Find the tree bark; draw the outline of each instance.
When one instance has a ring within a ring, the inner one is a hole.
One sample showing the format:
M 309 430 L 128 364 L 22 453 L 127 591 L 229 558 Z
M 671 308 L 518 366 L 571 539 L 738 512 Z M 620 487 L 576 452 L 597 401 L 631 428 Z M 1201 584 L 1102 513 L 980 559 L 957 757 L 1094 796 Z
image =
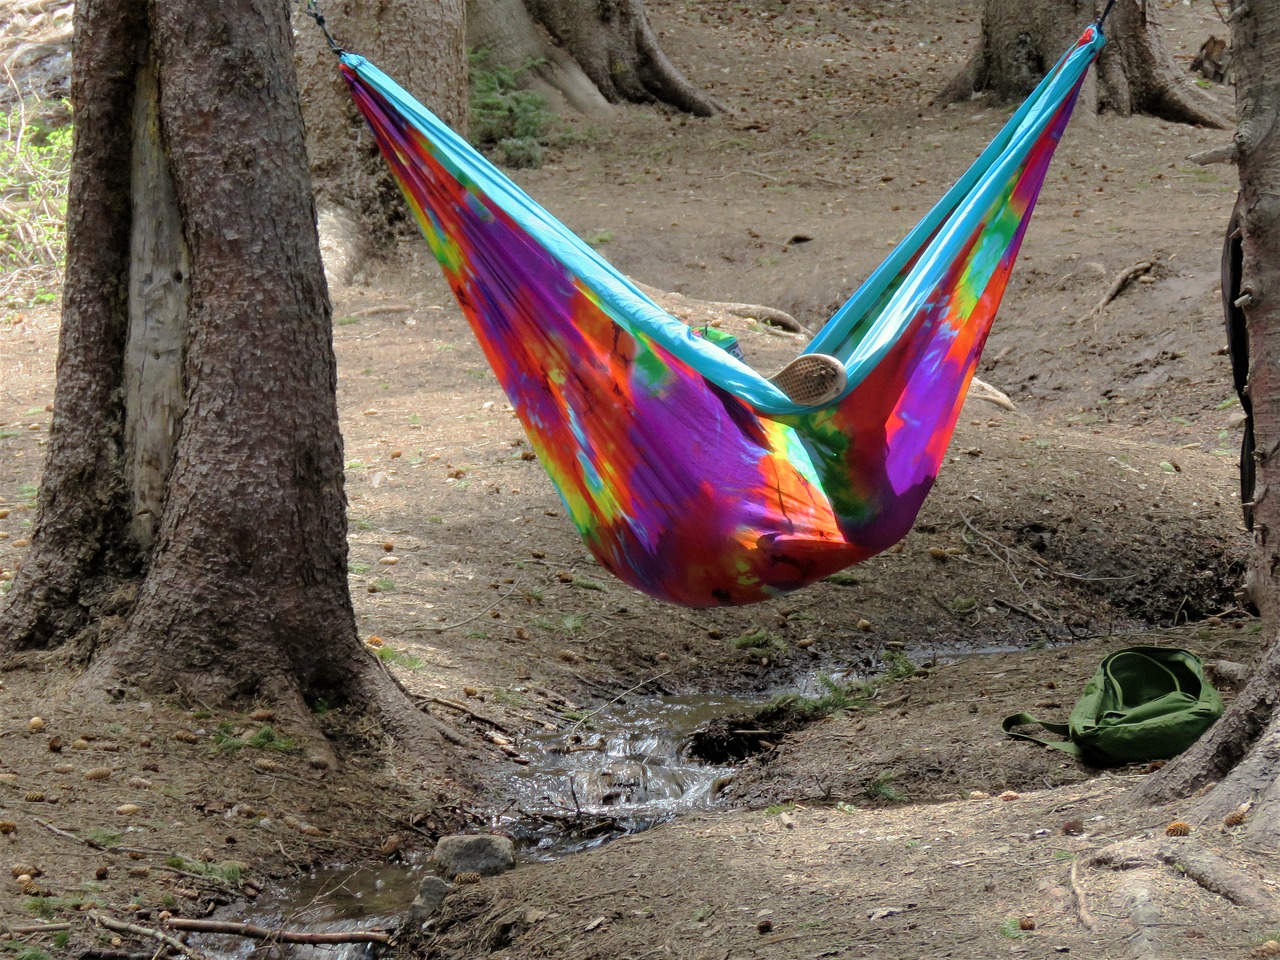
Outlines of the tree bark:
M 398 705 L 390 679 L 359 642 L 347 583 L 345 498 L 329 302 L 321 268 L 286 4 L 281 0 L 168 1 L 82 0 L 76 7 L 72 89 L 77 118 L 69 203 L 67 273 L 53 423 L 32 543 L 0 623 L 0 653 L 64 646 L 87 666 L 81 688 L 184 695 L 211 705 L 264 699 L 305 725 L 310 701 L 379 703 L 408 726 L 407 700 Z
M 1226 128 L 1230 119 L 1225 108 L 1193 83 L 1165 47 L 1155 14 L 1155 5 L 1139 0 L 1118 0 L 1104 27 L 1109 42 L 1100 57 L 1096 74 L 1090 77 L 1082 91 L 1078 114 L 1085 115 L 1108 108 L 1123 116 L 1144 112 L 1171 121 Z M 940 102 L 955 102 L 985 91 L 1009 100 L 1024 97 L 1086 26 L 1102 14 L 1103 0 L 984 0 L 980 49 L 940 94 Z
M 385 242 L 410 223 L 410 213 L 350 97 L 322 32 L 307 17 L 297 16 L 297 67 L 307 126 L 307 146 L 317 198 L 322 208 L 337 208 L 357 222 L 360 234 L 370 243 Z M 379 0 L 346 0 L 322 4 L 327 25 L 339 44 L 370 59 L 443 120 L 465 136 L 467 124 L 467 62 L 464 17 L 465 0 L 417 0 L 394 4 Z
M 1266 629 L 1275 636 L 1280 617 L 1280 497 L 1269 491 L 1280 486 L 1280 287 L 1280 82 L 1272 67 L 1280 58 L 1280 8 L 1272 4 L 1234 3 L 1232 29 L 1239 121 L 1235 139 L 1241 187 L 1239 211 L 1242 225 L 1241 304 L 1248 330 L 1249 383 L 1256 447 L 1257 477 L 1253 500 L 1255 598 Z M 1183 796 L 1206 784 L 1219 783 L 1196 804 L 1195 813 L 1203 819 L 1220 816 L 1248 800 L 1257 804 L 1246 829 L 1254 836 L 1274 844 L 1280 836 L 1280 644 L 1277 640 L 1223 718 L 1201 741 L 1145 784 L 1139 795 L 1152 803 Z

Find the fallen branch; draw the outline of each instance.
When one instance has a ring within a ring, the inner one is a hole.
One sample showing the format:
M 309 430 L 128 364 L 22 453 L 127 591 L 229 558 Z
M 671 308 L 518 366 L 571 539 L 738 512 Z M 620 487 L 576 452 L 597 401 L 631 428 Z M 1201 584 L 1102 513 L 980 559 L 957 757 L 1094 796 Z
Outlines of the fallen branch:
M 34 822 L 40 826 L 61 837 L 80 843 L 82 843 L 94 849 L 101 850 L 105 848 L 99 843 L 89 838 L 81 837 L 59 828 L 39 818 L 33 818 Z
M 462 703 L 444 698 L 433 696 L 416 698 L 418 703 L 433 703 L 462 713 L 478 721 L 486 724 L 503 733 L 514 735 L 513 731 L 501 723 L 474 710 Z
M 1096 317 L 1132 282 L 1139 277 L 1146 274 L 1153 268 L 1154 264 L 1149 261 L 1141 261 L 1121 271 L 1115 278 L 1103 297 L 1090 313 L 1089 317 Z
M 71 924 L 67 922 L 40 924 L 32 924 L 20 926 L 8 926 L 0 921 L 0 932 L 6 936 L 33 935 L 71 930 Z
M 457 622 L 435 626 L 409 627 L 404 629 L 399 634 L 428 632 L 441 633 L 469 623 L 485 615 L 514 594 L 521 585 L 517 582 L 512 585 L 510 589 L 487 607 L 472 616 Z
M 368 318 L 382 315 L 412 312 L 413 306 L 409 304 L 381 304 L 354 311 L 346 315 L 357 318 Z
M 1011 412 L 1016 412 L 1016 406 L 1007 394 L 982 380 L 975 377 L 971 379 L 967 394 L 967 399 L 976 399 L 985 401 Z
M 89 911 L 88 916 L 94 922 L 113 931 L 154 939 L 178 951 L 193 960 L 211 960 L 208 956 L 177 938 L 169 936 L 161 931 L 114 919 L 96 911 Z
M 383 930 L 320 932 L 304 932 L 279 929 L 269 929 L 248 923 L 181 918 L 173 917 L 164 922 L 172 929 L 193 932 L 225 934 L 284 943 L 319 944 L 370 943 L 387 944 L 391 943 L 391 935 Z

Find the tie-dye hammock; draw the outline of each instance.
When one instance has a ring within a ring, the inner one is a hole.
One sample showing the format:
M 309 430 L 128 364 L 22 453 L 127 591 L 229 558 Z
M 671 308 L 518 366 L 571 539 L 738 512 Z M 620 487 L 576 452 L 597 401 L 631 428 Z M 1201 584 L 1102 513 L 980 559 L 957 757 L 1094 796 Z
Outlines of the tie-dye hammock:
M 906 536 L 936 476 L 1051 159 L 1087 71 L 1105 41 L 1095 24 L 1059 62 L 970 168 L 822 329 L 804 351 L 838 358 L 848 381 L 836 399 L 818 408 L 797 404 L 772 382 L 665 312 L 376 67 L 360 56 L 341 53 L 341 69 L 484 351 L 585 542 L 602 565 L 624 581 L 660 599 L 690 606 L 747 604 L 796 590 L 885 549 Z

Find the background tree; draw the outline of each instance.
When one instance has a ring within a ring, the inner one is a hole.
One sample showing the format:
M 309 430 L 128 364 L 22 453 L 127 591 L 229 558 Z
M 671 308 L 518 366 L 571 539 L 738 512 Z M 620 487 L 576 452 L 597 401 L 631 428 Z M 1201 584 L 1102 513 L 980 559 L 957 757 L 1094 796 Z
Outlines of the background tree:
M 641 0 L 443 0 L 392 5 L 365 0 L 321 5 L 329 25 L 340 45 L 368 57 L 456 130 L 467 132 L 467 49 L 488 51 L 484 68 L 509 70 L 551 99 L 553 108 L 565 107 L 595 116 L 611 114 L 615 102 L 663 102 L 698 115 L 710 115 L 722 109 L 686 80 L 661 50 Z M 375 242 L 388 239 L 409 214 L 353 107 L 322 35 L 310 21 L 298 21 L 299 78 L 306 112 L 312 170 L 322 210 L 342 211 L 358 225 L 353 235 Z
M 375 242 L 388 239 L 409 216 L 398 189 L 353 103 L 323 34 L 310 19 L 296 15 L 297 62 L 300 92 L 304 104 L 312 178 L 321 209 L 355 221 L 356 235 Z M 422 103 L 465 136 L 467 121 L 467 62 L 464 23 L 465 0 L 412 0 L 391 5 L 377 0 L 347 0 L 341 3 L 321 3 L 320 9 L 339 44 L 370 59 Z
M 663 52 L 648 20 L 642 0 L 467 0 L 467 34 L 470 47 L 489 50 L 498 61 L 515 70 L 536 61 L 535 75 L 564 95 L 569 104 L 581 110 L 599 109 L 597 96 L 609 103 L 658 101 L 699 116 L 711 116 L 723 109 L 688 81 Z
M 1156 16 L 1156 5 L 1142 0 L 1117 0 L 1104 26 L 1109 40 L 1100 57 L 1097 72 L 1089 78 L 1081 95 L 1082 113 L 1091 113 L 1105 107 L 1125 116 L 1141 112 L 1173 121 L 1225 128 L 1231 124 L 1227 112 L 1217 100 L 1193 84 L 1165 46 Z M 979 92 L 991 92 L 1005 99 L 1024 98 L 1061 54 L 1078 37 L 1085 24 L 1100 17 L 1106 0 L 983 0 L 980 44 L 972 58 L 941 94 L 943 102 L 961 100 Z
M 1249 346 L 1249 392 L 1252 402 L 1258 471 L 1253 510 L 1255 594 L 1265 629 L 1276 635 L 1280 617 L 1280 498 L 1268 492 L 1280 488 L 1280 327 L 1280 130 L 1280 81 L 1272 68 L 1280 59 L 1280 8 L 1273 4 L 1232 3 L 1232 41 L 1239 119 L 1234 143 L 1239 172 L 1242 251 L 1240 301 L 1247 323 Z M 1245 803 L 1255 804 L 1246 830 L 1258 844 L 1273 844 L 1280 839 L 1280 665 L 1280 643 L 1275 642 L 1226 714 L 1196 745 L 1144 784 L 1141 795 L 1152 803 L 1188 796 L 1208 784 L 1218 784 L 1194 804 L 1194 815 L 1207 820 L 1220 818 Z
M 87 667 L 81 687 L 183 695 L 211 704 L 254 698 L 272 703 L 285 715 L 306 724 L 310 700 L 368 703 L 408 730 L 417 716 L 359 641 L 346 578 L 346 516 L 330 307 L 321 268 L 292 53 L 288 4 L 280 0 L 169 1 L 87 0 L 76 5 L 72 93 L 76 117 L 68 216 L 67 263 L 54 414 L 32 541 L 0 623 L 0 654 L 59 648 Z

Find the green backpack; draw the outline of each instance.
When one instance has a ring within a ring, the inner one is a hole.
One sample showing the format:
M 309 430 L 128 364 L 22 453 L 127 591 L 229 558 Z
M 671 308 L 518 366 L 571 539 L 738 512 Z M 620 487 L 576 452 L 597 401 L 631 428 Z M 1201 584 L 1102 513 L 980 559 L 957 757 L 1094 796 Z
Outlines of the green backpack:
M 1144 646 L 1122 649 L 1105 657 L 1065 724 L 1040 721 L 1025 712 L 1005 718 L 1001 728 L 1011 737 L 1049 746 L 1076 756 L 1093 766 L 1108 766 L 1172 758 L 1193 744 L 1223 713 L 1223 701 L 1204 675 L 1201 659 L 1183 649 Z M 1036 724 L 1069 740 L 1047 741 L 1011 729 L 1024 724 Z

